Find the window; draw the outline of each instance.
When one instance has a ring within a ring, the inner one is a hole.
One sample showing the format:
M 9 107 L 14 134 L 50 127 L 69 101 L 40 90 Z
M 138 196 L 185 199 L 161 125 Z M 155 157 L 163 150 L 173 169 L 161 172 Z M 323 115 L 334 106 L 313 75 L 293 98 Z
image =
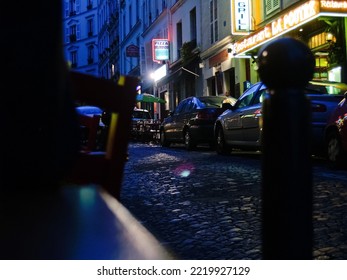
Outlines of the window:
M 70 16 L 75 15 L 76 13 L 75 0 L 70 0 L 69 2 L 69 6 Z
M 139 0 L 136 0 L 136 6 L 135 4 L 136 9 L 135 7 L 136 11 L 136 21 L 139 21 L 139 11 L 140 7 Z
M 70 42 L 75 42 L 77 39 L 77 26 L 75 25 L 71 25 L 69 29 L 70 29 Z
M 243 94 L 241 98 L 236 102 L 235 107 L 237 109 L 249 106 L 251 106 L 254 97 L 257 93 L 260 85 L 259 84 L 255 84 Z M 257 98 L 259 99 L 255 102 L 259 102 L 260 101 L 260 97 Z
M 185 109 L 186 103 L 189 101 L 187 100 L 181 102 L 180 103 L 176 108 L 174 111 L 174 115 L 177 115 L 183 112 L 184 112 L 184 107 Z
M 129 5 L 129 14 L 128 12 L 129 16 L 129 27 L 131 31 L 132 25 L 132 21 L 133 23 L 132 18 L 132 5 Z
M 87 7 L 88 11 L 90 9 L 92 9 L 93 5 L 93 1 L 92 0 L 88 0 L 87 3 Z
M 124 13 L 123 18 L 123 38 L 125 38 L 127 33 L 126 32 L 126 18 Z
M 210 2 L 210 39 L 211 44 L 216 43 L 214 42 L 218 41 L 218 13 L 217 0 L 213 0 L 211 1 Z
M 182 23 L 180 22 L 176 24 L 177 42 L 177 55 L 179 59 L 181 56 L 182 39 Z
M 183 113 L 188 113 L 192 111 L 193 111 L 194 107 L 194 104 L 193 99 L 189 99 L 190 100 L 187 100 L 185 108 L 184 106 L 184 111 L 181 112 Z
M 70 11 L 69 5 L 71 4 L 67 1 L 64 1 L 64 5 L 65 17 L 66 19 L 69 15 Z
M 80 5 L 80 0 L 69 0 L 69 6 L 70 16 L 76 15 L 76 13 L 79 13 Z
M 74 68 L 78 67 L 77 66 L 77 51 L 71 51 L 70 54 L 71 67 Z
M 93 19 L 88 19 L 87 22 L 88 37 L 94 36 L 93 35 Z
M 88 64 L 92 64 L 94 61 L 94 47 L 95 46 L 91 45 L 89 46 L 88 47 Z
M 280 8 L 280 0 L 265 0 L 265 7 L 266 15 L 267 15 Z
M 190 11 L 190 27 L 191 41 L 196 40 L 197 36 L 197 32 L 196 19 L 196 8 L 195 8 Z

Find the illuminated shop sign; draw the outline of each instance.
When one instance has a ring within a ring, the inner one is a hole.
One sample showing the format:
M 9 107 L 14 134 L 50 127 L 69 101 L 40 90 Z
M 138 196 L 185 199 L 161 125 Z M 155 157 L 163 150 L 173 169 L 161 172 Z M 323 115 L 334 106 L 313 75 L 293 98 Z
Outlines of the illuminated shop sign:
M 166 39 L 154 39 L 153 38 L 152 43 L 153 61 L 158 62 L 169 59 L 169 41 Z
M 163 65 L 154 71 L 153 76 L 152 76 L 155 82 L 156 82 L 167 75 L 167 65 L 165 65 L 167 64 Z
M 257 31 L 235 43 L 233 47 L 233 51 L 236 55 L 244 53 L 264 43 L 300 26 L 317 17 L 323 15 L 327 15 L 344 16 L 343 12 L 347 12 L 347 1 L 319 1 L 311 0 L 282 15 L 281 16 Z
M 241 35 L 249 34 L 250 28 L 250 4 L 249 0 L 233 0 L 232 7 L 232 34 Z
M 320 2 L 321 6 L 321 11 L 324 12 L 347 12 L 347 1 L 322 1 Z

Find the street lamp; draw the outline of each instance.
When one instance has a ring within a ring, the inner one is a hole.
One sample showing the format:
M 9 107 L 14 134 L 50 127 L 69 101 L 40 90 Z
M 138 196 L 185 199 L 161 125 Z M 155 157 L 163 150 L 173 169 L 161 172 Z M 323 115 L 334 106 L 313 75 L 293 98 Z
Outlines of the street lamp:
M 157 83 L 159 80 L 166 76 L 167 72 L 167 64 L 164 64 L 158 68 L 153 72 L 150 75 L 153 80 L 153 92 L 154 96 L 160 97 L 158 92 L 156 91 L 158 90 Z M 160 108 L 159 104 L 155 103 L 154 105 L 154 109 L 155 117 L 158 119 L 160 119 L 161 111 L 160 113 Z

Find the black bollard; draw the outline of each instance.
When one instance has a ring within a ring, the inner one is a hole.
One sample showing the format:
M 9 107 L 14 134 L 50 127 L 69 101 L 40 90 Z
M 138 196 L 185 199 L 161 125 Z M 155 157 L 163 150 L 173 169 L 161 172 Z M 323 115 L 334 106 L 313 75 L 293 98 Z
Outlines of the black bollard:
M 263 259 L 297 260 L 302 259 L 312 259 L 313 234 L 312 217 L 312 172 L 310 150 L 311 124 L 311 112 L 310 102 L 304 93 L 304 87 L 312 77 L 315 63 L 314 58 L 310 50 L 303 42 L 290 38 L 280 38 L 264 46 L 258 53 L 258 71 L 260 78 L 269 89 L 269 97 L 264 100 L 262 110 L 263 117 L 262 140 L 262 239 Z

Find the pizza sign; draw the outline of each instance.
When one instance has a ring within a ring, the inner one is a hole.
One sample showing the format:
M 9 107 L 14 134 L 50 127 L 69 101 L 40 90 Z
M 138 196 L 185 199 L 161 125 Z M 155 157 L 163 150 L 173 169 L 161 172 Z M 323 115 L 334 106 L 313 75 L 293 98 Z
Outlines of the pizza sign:
M 169 58 L 169 41 L 166 39 L 153 39 L 152 42 L 153 61 L 159 62 L 158 61 L 168 60 Z

